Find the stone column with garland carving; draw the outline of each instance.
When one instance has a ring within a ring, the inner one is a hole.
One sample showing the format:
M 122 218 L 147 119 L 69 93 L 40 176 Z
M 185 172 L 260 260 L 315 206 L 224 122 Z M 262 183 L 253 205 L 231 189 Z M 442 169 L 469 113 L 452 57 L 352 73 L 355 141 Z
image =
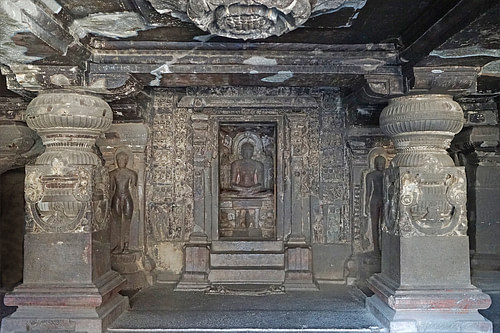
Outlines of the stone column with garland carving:
M 34 331 L 41 332 L 101 332 L 128 307 L 128 299 L 118 294 L 126 280 L 111 269 L 109 234 L 109 178 L 101 160 L 96 154 L 95 139 L 112 124 L 112 113 L 108 104 L 99 97 L 71 92 L 43 92 L 31 102 L 27 109 L 27 124 L 40 135 L 46 148 L 45 152 L 39 156 L 34 164 L 26 166 L 25 192 L 26 208 L 26 224 L 23 283 L 5 297 L 5 305 L 19 306 L 16 312 L 2 321 L 1 333 Z
M 450 96 L 429 94 L 394 98 L 381 114 L 380 123 L 382 131 L 391 137 L 394 142 L 397 153 L 388 169 L 384 173 L 384 214 L 382 226 L 382 272 L 371 277 L 368 282 L 370 289 L 376 294 L 367 300 L 367 308 L 392 332 L 492 332 L 491 323 L 479 314 L 477 310 L 488 308 L 491 302 L 489 297 L 471 284 L 469 264 L 469 244 L 467 235 L 466 200 L 466 181 L 464 167 L 456 167 L 446 151 L 453 137 L 463 127 L 463 113 L 459 105 Z

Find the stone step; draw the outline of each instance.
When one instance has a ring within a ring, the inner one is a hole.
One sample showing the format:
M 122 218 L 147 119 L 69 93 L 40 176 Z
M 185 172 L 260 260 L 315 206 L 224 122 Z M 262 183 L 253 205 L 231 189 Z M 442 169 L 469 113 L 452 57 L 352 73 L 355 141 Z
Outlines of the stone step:
M 211 269 L 208 278 L 211 283 L 218 284 L 240 284 L 244 282 L 246 284 L 283 284 L 285 277 L 285 273 L 283 269 Z
M 211 253 L 284 253 L 284 248 L 283 241 L 213 241 L 211 245 Z
M 227 268 L 236 267 L 259 268 L 271 267 L 276 268 L 284 268 L 284 253 L 210 253 L 210 266 L 213 268 Z

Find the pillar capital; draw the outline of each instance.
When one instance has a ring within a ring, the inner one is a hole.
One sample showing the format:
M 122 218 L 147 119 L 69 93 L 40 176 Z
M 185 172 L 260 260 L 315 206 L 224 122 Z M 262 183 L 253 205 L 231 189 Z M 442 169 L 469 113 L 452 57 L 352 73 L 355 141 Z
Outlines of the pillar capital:
M 442 166 L 454 166 L 454 162 L 446 151 L 455 135 L 462 129 L 464 121 L 463 112 L 459 104 L 453 100 L 452 96 L 439 94 L 427 94 L 423 95 L 412 95 L 391 99 L 388 106 L 382 112 L 380 119 L 380 125 L 383 132 L 393 139 L 397 154 L 391 163 L 395 166 L 417 167 L 432 164 Z
M 65 91 L 45 91 L 31 101 L 27 108 L 26 117 L 27 125 L 38 133 L 46 147 L 46 151 L 36 161 L 36 165 L 49 165 L 56 163 L 79 165 L 93 165 L 97 166 L 102 164 L 98 157 L 93 151 L 94 144 L 99 135 L 108 129 L 112 122 L 112 111 L 110 107 L 104 100 L 97 96 Z

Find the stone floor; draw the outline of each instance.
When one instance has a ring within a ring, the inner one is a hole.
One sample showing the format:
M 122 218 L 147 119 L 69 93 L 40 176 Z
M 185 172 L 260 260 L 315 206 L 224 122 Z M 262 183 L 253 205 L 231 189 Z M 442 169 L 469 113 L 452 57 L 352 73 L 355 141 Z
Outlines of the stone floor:
M 268 292 L 263 289 L 250 289 L 235 288 L 219 290 L 214 294 L 199 292 L 173 292 L 173 285 L 157 285 L 141 292 L 131 299 L 131 311 L 121 316 L 109 329 L 109 333 L 142 332 L 256 332 L 262 331 L 271 332 L 384 332 L 379 323 L 364 307 L 364 296 L 358 289 L 341 285 L 322 285 L 319 292 L 300 292 L 296 291 L 283 293 L 279 289 Z
M 339 285 L 320 285 L 320 292 L 291 292 L 283 293 L 278 289 L 270 290 L 250 289 L 220 289 L 208 294 L 200 292 L 174 292 L 171 284 L 158 284 L 134 295 L 130 300 L 131 310 L 120 317 L 109 329 L 108 333 L 161 332 L 321 332 L 353 333 L 370 332 L 385 332 L 378 322 L 364 308 L 365 295 L 356 288 Z M 490 291 L 493 302 L 492 308 L 480 312 L 494 323 L 494 332 L 500 333 L 500 291 Z M 15 308 L 3 306 L 3 292 L 0 292 L 0 319 L 13 312 Z

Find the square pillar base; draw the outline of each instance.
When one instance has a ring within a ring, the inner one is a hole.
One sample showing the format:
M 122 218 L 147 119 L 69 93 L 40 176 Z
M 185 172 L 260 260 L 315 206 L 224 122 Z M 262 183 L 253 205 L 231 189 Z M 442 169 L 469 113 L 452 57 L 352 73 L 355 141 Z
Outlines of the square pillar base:
M 490 297 L 472 285 L 468 287 L 437 287 L 433 288 L 403 287 L 399 286 L 393 281 L 380 274 L 376 274 L 368 280 L 369 287 L 376 294 L 366 300 L 366 308 L 391 332 L 477 332 L 492 333 L 492 323 L 479 314 L 477 310 L 489 308 L 491 301 Z
M 209 285 L 208 278 L 209 250 L 206 235 L 191 235 L 190 242 L 185 245 L 184 254 L 184 270 L 180 280 L 175 289 L 175 291 L 201 291 L 206 289 Z
M 302 290 L 315 291 L 319 290 L 313 278 L 312 269 L 312 249 L 305 244 L 294 244 L 288 243 L 285 253 L 285 279 L 284 286 L 287 291 L 294 290 Z
M 423 303 L 419 309 L 407 310 L 395 310 L 386 303 L 378 296 L 375 295 L 367 299 L 366 304 L 367 309 L 387 328 L 389 333 L 394 332 L 441 332 L 457 333 L 460 332 L 476 332 L 493 333 L 492 323 L 477 312 L 477 310 L 460 310 L 456 309 L 428 310 Z M 418 299 L 414 299 L 416 304 Z
M 83 285 L 65 285 L 58 284 L 57 286 L 45 284 L 21 285 L 11 293 L 7 294 L 4 301 L 6 305 L 18 306 L 17 311 L 2 320 L 1 333 L 21 332 L 55 332 L 60 331 L 69 332 L 106 333 L 106 328 L 124 312 L 128 309 L 128 298 L 118 294 L 126 280 L 115 272 L 109 272 L 95 284 Z

